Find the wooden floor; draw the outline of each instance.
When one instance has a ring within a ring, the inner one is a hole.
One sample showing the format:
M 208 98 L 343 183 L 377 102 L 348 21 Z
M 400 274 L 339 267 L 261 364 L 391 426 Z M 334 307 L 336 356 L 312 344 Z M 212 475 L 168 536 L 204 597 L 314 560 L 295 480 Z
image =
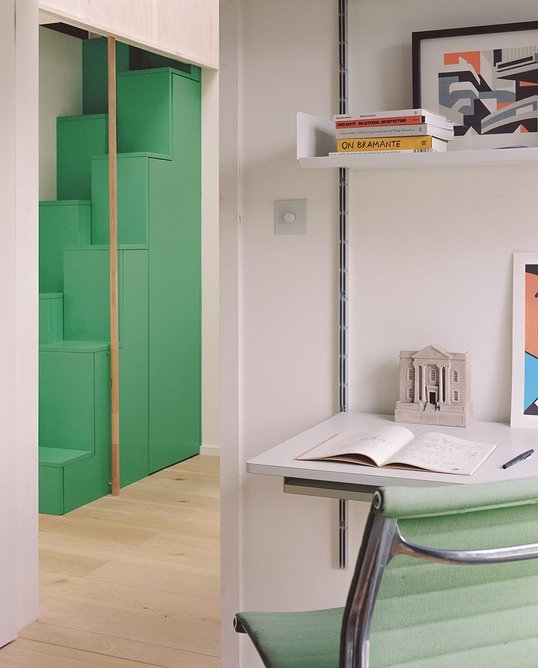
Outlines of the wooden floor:
M 212 668 L 220 665 L 219 629 L 219 516 L 218 457 L 200 456 L 166 469 L 123 489 L 119 497 L 106 497 L 62 517 L 42 515 L 40 519 L 40 548 L 41 600 L 39 620 L 24 630 L 19 639 L 0 650 L 0 666 L 12 668 L 125 668 L 129 667 Z

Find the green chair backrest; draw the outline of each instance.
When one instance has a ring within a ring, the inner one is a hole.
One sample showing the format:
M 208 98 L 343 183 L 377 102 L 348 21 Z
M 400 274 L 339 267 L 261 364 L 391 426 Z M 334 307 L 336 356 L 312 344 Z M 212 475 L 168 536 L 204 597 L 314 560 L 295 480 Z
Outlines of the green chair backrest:
M 343 621 L 340 665 L 346 668 L 361 666 L 400 668 L 507 667 L 521 668 L 538 666 L 538 482 L 538 481 L 534 478 L 495 483 L 423 488 L 383 488 L 376 493 L 349 594 Z M 429 555 L 430 547 L 441 551 Z

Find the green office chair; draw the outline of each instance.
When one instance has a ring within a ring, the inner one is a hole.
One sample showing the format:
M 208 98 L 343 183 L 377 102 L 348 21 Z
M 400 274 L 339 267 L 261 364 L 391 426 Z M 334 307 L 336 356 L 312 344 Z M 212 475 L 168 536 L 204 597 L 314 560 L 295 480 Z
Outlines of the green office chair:
M 538 664 L 538 477 L 493 483 L 420 488 L 404 487 L 381 488 L 375 493 L 347 599 L 345 608 L 300 612 L 243 612 L 236 615 L 234 622 L 236 630 L 249 635 L 265 665 L 271 668 L 364 668 L 370 667 L 411 668 L 536 668 Z

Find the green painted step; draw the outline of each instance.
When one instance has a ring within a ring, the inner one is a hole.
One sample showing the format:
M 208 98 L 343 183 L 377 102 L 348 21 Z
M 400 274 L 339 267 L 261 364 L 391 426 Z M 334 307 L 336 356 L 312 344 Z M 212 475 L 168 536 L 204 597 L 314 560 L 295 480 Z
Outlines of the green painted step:
M 86 246 L 66 247 L 64 254 L 64 335 L 68 340 L 88 339 L 96 341 L 108 342 L 110 338 L 109 311 L 109 254 L 108 247 Z M 121 256 L 119 262 L 119 271 L 121 276 Z
M 40 293 L 39 298 L 39 343 L 41 344 L 61 341 L 63 338 L 63 293 Z
M 171 68 L 118 73 L 117 84 L 117 121 L 118 153 L 140 152 L 148 152 L 171 157 L 173 148 L 172 143 L 172 103 Z
M 83 353 L 93 353 L 110 352 L 110 346 L 109 342 L 89 340 L 72 340 L 67 339 L 40 345 L 39 350 L 44 352 Z
M 80 199 L 89 200 L 91 196 L 91 160 L 94 155 L 100 155 L 108 152 L 108 118 L 106 114 L 98 114 L 94 115 L 58 117 L 57 122 L 57 196 L 58 200 Z
M 136 153 L 134 154 L 118 154 L 117 165 L 118 211 L 118 243 L 123 244 L 148 244 L 149 191 L 149 164 L 151 160 L 158 158 L 146 153 Z M 99 245 L 109 243 L 108 156 L 98 156 L 93 158 L 91 171 L 92 193 L 92 244 Z
M 73 462 L 88 458 L 92 456 L 93 452 L 89 451 L 63 448 L 41 447 L 39 449 L 39 464 L 42 466 L 61 467 Z
M 43 201 L 39 203 L 39 289 L 41 293 L 63 292 L 63 255 L 64 247 L 70 245 L 91 243 L 91 205 L 90 201 L 69 200 L 67 201 Z
M 64 255 L 65 286 L 64 291 L 64 334 L 67 339 L 74 340 L 88 338 L 95 341 L 108 342 L 110 337 L 109 298 L 109 247 L 102 245 L 66 247 Z M 148 302 L 147 298 L 148 266 L 148 249 L 144 246 L 119 245 L 118 251 L 119 323 L 121 347 L 125 345 L 126 327 L 133 329 L 147 328 Z
M 62 514 L 87 503 L 108 493 L 110 477 L 110 434 L 109 345 L 103 342 L 85 341 L 62 341 L 54 343 L 40 345 L 39 362 L 39 426 L 40 512 Z
M 80 451 L 68 450 L 73 455 L 66 454 L 59 463 L 53 463 L 57 456 L 51 453 L 52 448 L 39 448 L 39 513 L 62 515 L 104 496 L 110 492 L 110 472 L 109 455 L 105 452 L 93 455 Z
M 62 341 L 54 343 L 44 344 L 39 347 L 39 446 L 73 449 L 75 443 L 77 449 L 95 452 L 96 420 L 102 420 L 103 415 L 96 415 L 94 404 L 99 393 L 103 394 L 103 389 L 97 385 L 96 366 L 99 361 L 108 361 L 108 345 L 101 342 L 79 341 Z

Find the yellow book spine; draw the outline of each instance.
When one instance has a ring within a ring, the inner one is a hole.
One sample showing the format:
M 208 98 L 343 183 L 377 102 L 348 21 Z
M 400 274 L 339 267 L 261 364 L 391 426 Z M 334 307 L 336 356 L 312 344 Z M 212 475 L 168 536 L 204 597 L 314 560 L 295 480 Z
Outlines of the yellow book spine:
M 375 151 L 422 150 L 432 150 L 432 135 L 422 135 L 424 136 L 380 137 L 358 138 L 337 139 L 337 152 L 359 152 Z

